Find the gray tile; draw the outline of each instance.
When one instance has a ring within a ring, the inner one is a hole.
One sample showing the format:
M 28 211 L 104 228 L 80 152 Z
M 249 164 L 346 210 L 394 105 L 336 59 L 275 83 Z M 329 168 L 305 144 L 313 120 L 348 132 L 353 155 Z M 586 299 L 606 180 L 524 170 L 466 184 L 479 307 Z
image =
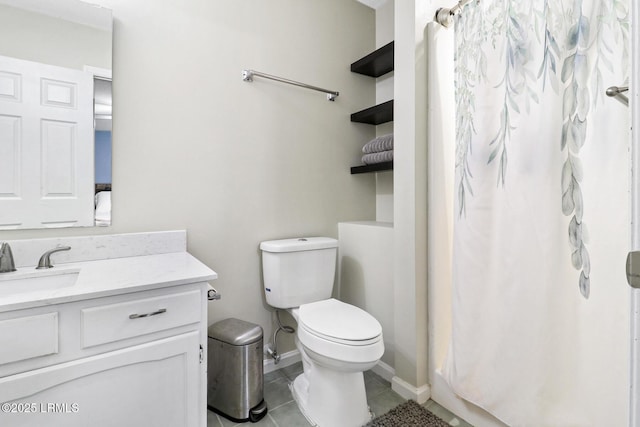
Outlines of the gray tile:
M 428 400 L 423 406 L 428 410 L 440 418 L 448 423 L 452 426 L 459 427 L 474 427 L 464 420 L 458 417 L 445 408 L 440 405 L 436 402 L 432 400 Z
M 443 420 L 447 422 L 451 421 L 455 416 L 449 411 L 435 402 L 431 400 L 426 403 L 432 402 L 428 406 L 425 403 L 424 407 L 437 416 Z
M 279 407 L 270 412 L 269 415 L 274 421 L 278 427 L 308 427 L 311 425 L 300 411 L 295 401 L 292 401 Z
M 213 427 L 211 426 L 220 427 L 230 427 L 235 426 L 240 424 L 234 421 L 228 419 L 223 416 L 216 413 L 210 410 L 208 412 L 208 427 Z M 213 418 L 217 421 L 212 421 Z
M 254 427 L 252 426 L 267 427 L 278 427 L 278 426 L 270 416 L 267 412 L 267 415 L 257 422 L 255 423 L 248 423 L 240 424 L 237 426 Z
M 207 427 L 223 427 L 217 415 L 213 412 L 209 410 L 207 412 Z
M 273 410 L 286 403 L 294 401 L 289 388 L 289 381 L 284 378 L 279 378 L 264 385 L 263 395 L 268 407 L 269 411 Z
M 374 416 L 378 416 L 384 414 L 398 405 L 406 401 L 406 400 L 389 388 L 386 390 L 371 398 L 368 402 L 371 410 L 374 414 Z
M 388 385 L 384 384 L 384 380 L 375 374 L 371 375 L 366 375 L 366 372 L 364 378 L 367 400 L 369 400 L 374 397 L 389 389 Z
M 283 378 L 283 376 L 280 371 L 281 370 L 277 370 L 263 375 L 263 382 L 265 385 L 270 382 Z
M 230 420 L 218 414 L 209 411 L 208 425 L 207 427 L 217 426 L 225 427 L 250 426 L 273 427 L 278 427 L 271 419 L 266 416 L 256 423 L 252 423 L 248 421 L 240 423 Z M 211 419 L 211 415 L 216 416 L 219 424 L 212 423 Z
M 303 371 L 303 367 L 301 362 L 297 362 L 297 363 L 290 365 L 279 370 L 280 373 L 291 382 L 299 375 L 304 372 Z
M 236 423 L 214 413 L 210 411 L 208 412 L 207 427 L 251 427 L 255 425 L 261 427 L 307 427 L 311 425 L 302 414 L 292 396 L 288 385 L 303 371 L 301 363 L 296 363 L 265 375 L 264 380 L 264 398 L 268 407 L 268 414 L 257 423 Z M 371 371 L 365 371 L 364 376 L 368 402 L 372 412 L 377 416 L 382 415 L 406 400 L 393 391 L 390 383 Z M 447 422 L 454 427 L 473 427 L 472 425 L 459 418 L 432 400 L 428 400 L 423 406 Z
M 373 378 L 383 384 L 387 387 L 391 388 L 391 383 L 380 376 L 373 371 L 369 370 L 364 372 L 364 377 L 366 382 L 367 379 Z
M 215 415 L 217 418 L 219 424 L 216 424 L 222 427 L 231 427 L 239 425 L 243 425 L 241 424 L 236 422 L 228 419 L 223 416 L 211 411 L 209 411 L 209 413 Z

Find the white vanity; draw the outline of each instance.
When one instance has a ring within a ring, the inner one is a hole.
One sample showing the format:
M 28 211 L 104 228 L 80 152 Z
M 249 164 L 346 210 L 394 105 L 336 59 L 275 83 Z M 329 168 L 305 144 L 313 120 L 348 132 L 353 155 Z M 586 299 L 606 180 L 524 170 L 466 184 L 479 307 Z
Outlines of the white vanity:
M 206 386 L 207 292 L 210 288 L 207 282 L 216 278 L 217 274 L 186 252 L 186 233 L 179 231 L 79 238 L 43 239 L 10 242 L 19 271 L 0 274 L 0 426 L 206 426 Z M 72 250 L 52 256 L 54 267 L 44 272 L 33 269 L 41 253 L 57 244 L 70 245 Z M 24 279 L 24 288 L 33 287 L 34 291 L 18 288 Z

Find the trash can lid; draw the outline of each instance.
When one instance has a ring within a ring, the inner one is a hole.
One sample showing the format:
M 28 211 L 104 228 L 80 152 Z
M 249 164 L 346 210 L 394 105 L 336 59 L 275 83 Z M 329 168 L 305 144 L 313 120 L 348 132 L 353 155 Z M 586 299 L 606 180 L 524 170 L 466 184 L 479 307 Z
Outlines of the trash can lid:
M 236 346 L 251 344 L 260 340 L 263 336 L 263 329 L 258 325 L 235 318 L 230 318 L 212 324 L 208 329 L 208 337 L 214 339 Z

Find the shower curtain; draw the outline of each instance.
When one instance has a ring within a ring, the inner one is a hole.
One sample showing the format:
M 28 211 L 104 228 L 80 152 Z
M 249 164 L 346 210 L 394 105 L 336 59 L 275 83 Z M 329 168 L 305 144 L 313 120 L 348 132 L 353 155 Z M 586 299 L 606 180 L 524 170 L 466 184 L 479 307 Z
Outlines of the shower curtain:
M 628 107 L 604 94 L 607 86 L 627 86 L 629 67 L 629 41 L 628 0 L 485 0 L 469 4 L 455 22 L 456 140 L 456 190 L 453 254 L 452 340 L 442 373 L 454 392 L 511 426 L 627 426 L 629 374 L 629 293 L 623 267 L 630 242 L 630 124 Z

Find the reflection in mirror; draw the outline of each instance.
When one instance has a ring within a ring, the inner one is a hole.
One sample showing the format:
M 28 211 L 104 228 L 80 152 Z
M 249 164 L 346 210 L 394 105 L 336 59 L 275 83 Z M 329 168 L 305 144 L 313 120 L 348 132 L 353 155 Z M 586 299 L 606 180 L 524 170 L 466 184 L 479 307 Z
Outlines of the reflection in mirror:
M 46 228 L 111 225 L 111 104 L 112 18 L 110 10 L 76 0 L 0 0 L 0 229 Z
M 112 99 L 111 80 L 107 75 L 100 77 L 96 75 L 94 78 L 94 117 L 95 141 L 95 226 L 107 226 L 111 224 L 111 174 L 112 168 L 111 164 L 112 158 Z

